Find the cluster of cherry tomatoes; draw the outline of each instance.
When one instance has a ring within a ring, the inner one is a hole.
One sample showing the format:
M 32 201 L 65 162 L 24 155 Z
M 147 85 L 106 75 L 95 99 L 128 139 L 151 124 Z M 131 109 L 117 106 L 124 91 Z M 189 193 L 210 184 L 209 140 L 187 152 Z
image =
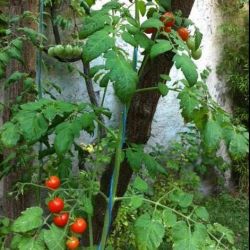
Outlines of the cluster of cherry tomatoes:
M 177 30 L 177 32 L 181 39 L 186 42 L 186 43 L 188 47 L 191 51 L 192 58 L 198 60 L 201 56 L 202 52 L 200 48 L 199 47 L 196 51 L 195 48 L 195 39 L 192 37 L 190 37 L 190 33 L 188 29 L 184 27 L 179 27 Z M 167 33 L 171 32 L 173 27 L 175 23 L 175 17 L 173 13 L 171 12 L 165 12 L 160 18 L 160 20 L 164 23 L 164 27 L 160 30 L 167 32 Z M 155 28 L 147 28 L 146 30 L 145 28 L 145 33 L 149 34 L 153 34 L 157 32 L 157 29 Z
M 56 197 L 54 198 L 48 202 L 48 207 L 49 211 L 53 214 L 53 222 L 56 226 L 60 227 L 64 227 L 69 223 L 70 215 L 68 212 L 63 211 L 64 207 L 64 201 L 61 197 Z M 80 234 L 84 233 L 87 228 L 87 224 L 84 218 L 76 218 L 70 225 L 70 230 L 71 232 L 76 234 Z M 50 176 L 45 182 L 45 186 L 49 188 L 50 189 L 55 190 L 59 188 L 61 184 L 61 183 L 60 179 L 56 176 Z M 74 236 L 70 236 L 67 241 L 66 245 L 68 249 L 76 249 L 80 244 L 80 242 L 78 238 Z

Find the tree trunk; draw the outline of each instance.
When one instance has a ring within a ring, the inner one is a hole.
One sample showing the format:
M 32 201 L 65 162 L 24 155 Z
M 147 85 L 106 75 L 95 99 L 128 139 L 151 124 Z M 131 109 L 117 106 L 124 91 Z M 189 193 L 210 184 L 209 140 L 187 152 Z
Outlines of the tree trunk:
M 15 184 L 20 178 L 22 175 L 22 169 L 11 173 L 3 179 L 3 191 L 4 189 L 3 205 L 4 215 L 14 219 L 19 215 L 21 211 L 25 209 L 29 205 L 30 201 L 27 194 L 23 196 L 17 200 L 13 197 L 9 197 L 8 194 L 12 189 Z M 20 62 L 13 61 L 9 64 L 6 70 L 6 75 L 7 77 L 15 71 L 20 71 L 28 73 L 33 78 L 35 74 L 35 49 L 29 42 L 25 42 L 23 48 L 23 56 L 24 62 L 23 66 Z M 25 11 L 31 11 L 32 13 L 36 13 L 38 9 L 38 0 L 11 0 L 9 6 L 8 12 L 11 17 L 22 14 Z M 8 121 L 11 117 L 11 109 L 10 109 L 12 105 L 20 94 L 22 90 L 22 82 L 17 82 L 4 91 L 4 102 L 7 107 L 3 113 L 3 122 Z M 36 28 L 35 23 L 30 21 L 29 22 L 21 23 L 21 25 L 32 28 Z M 4 152 L 4 156 L 8 155 L 9 151 Z M 15 159 L 11 164 L 15 165 Z
M 149 140 L 152 122 L 160 96 L 160 93 L 156 92 L 142 92 L 135 95 L 132 100 L 128 114 L 127 125 L 127 139 L 129 143 L 144 144 Z M 168 74 L 173 64 L 172 59 L 174 55 L 171 53 L 167 53 L 157 57 L 156 59 L 147 61 L 140 78 L 138 89 L 156 86 L 160 79 L 160 74 Z M 95 209 L 93 219 L 94 240 L 95 244 L 99 243 L 101 236 L 107 203 L 100 194 L 95 197 Z M 125 159 L 121 166 L 119 181 L 117 192 L 117 196 L 123 196 L 126 191 L 133 172 L 126 159 Z M 194 4 L 194 0 L 172 0 L 172 10 L 182 10 L 183 16 L 188 17 Z M 108 192 L 114 164 L 112 163 L 107 168 L 103 174 L 101 180 L 101 191 L 108 196 Z M 113 221 L 117 214 L 120 203 L 118 202 L 114 205 L 113 214 Z M 85 242 L 89 241 L 86 234 Z

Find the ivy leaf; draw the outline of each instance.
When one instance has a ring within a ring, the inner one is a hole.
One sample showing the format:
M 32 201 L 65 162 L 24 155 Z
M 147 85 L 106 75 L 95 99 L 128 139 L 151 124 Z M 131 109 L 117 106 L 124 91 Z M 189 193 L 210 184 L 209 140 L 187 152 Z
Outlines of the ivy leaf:
M 66 233 L 64 229 L 59 228 L 52 224 L 52 225 L 50 228 L 50 230 L 44 230 L 44 239 L 45 243 L 49 250 L 64 250 L 65 248 L 65 243 Z
M 144 192 L 146 192 L 148 190 L 148 186 L 147 182 L 146 182 L 139 177 L 137 176 L 134 181 L 133 186 L 133 187 L 139 191 Z
M 82 55 L 83 59 L 85 62 L 89 62 L 94 59 L 98 57 L 109 49 L 113 47 L 115 45 L 114 38 L 110 37 L 108 32 L 107 32 L 103 30 L 96 32 L 90 36 L 89 37 L 86 43 L 83 48 L 83 52 Z
M 204 142 L 204 146 L 209 150 L 216 150 L 222 138 L 222 131 L 220 126 L 216 121 L 212 119 L 208 119 L 207 123 L 206 123 L 203 132 L 202 130 L 202 135 Z
M 234 133 L 230 142 L 229 147 L 229 151 L 231 155 L 234 159 L 240 159 L 244 157 L 248 152 L 249 154 L 249 149 L 248 140 L 243 134 L 234 132 Z
M 122 33 L 122 36 L 121 36 L 124 41 L 129 44 L 133 46 L 134 47 L 136 47 L 138 45 L 135 39 L 130 33 L 125 31 L 125 32 Z
M 151 28 L 155 28 L 159 30 L 160 28 L 164 26 L 163 21 L 162 23 L 159 19 L 155 18 L 151 17 L 153 18 L 150 18 L 145 21 L 141 24 L 141 28 L 144 29 Z
M 180 55 L 176 54 L 173 59 L 173 60 L 175 63 L 177 69 L 181 69 L 184 75 L 188 82 L 191 87 L 196 84 L 196 83 L 198 79 L 198 74 L 196 70 L 196 66 L 189 56 L 182 54 L 184 55 Z
M 114 82 L 113 83 L 116 95 L 117 95 L 121 102 L 126 103 L 130 100 L 136 89 L 136 87 L 138 80 L 138 76 L 134 70 L 133 69 L 130 63 L 120 54 L 116 53 L 113 51 L 108 51 L 105 56 L 106 60 L 106 69 L 111 71 L 109 72 L 110 80 Z
M 158 86 L 159 91 L 163 97 L 167 95 L 169 91 L 169 89 L 165 84 L 161 83 L 159 83 Z
M 21 213 L 23 214 L 17 218 L 12 225 L 12 228 L 13 232 L 20 233 L 22 233 L 30 231 L 39 227 L 42 226 L 43 222 L 43 216 L 42 218 L 43 212 L 43 210 L 39 207 L 32 207 L 27 209 Z
M 136 242 L 137 248 L 141 250 L 153 250 L 157 249 L 160 245 L 163 239 L 164 233 L 165 233 L 164 226 L 158 222 L 154 221 L 150 218 L 150 215 L 146 213 L 142 215 L 136 220 L 134 230 L 135 230 Z
M 99 13 L 92 16 L 88 16 L 84 17 L 83 21 L 83 25 L 79 33 L 79 38 L 82 39 L 86 38 L 87 37 L 97 31 L 102 29 L 106 24 L 110 22 L 110 20 L 109 16 L 105 13 L 99 12 Z
M 157 40 L 157 43 L 152 46 L 150 53 L 150 57 L 153 58 L 161 54 L 171 50 L 172 48 L 172 46 L 170 42 L 166 40 Z
M 197 207 L 195 210 L 195 214 L 201 219 L 205 221 L 208 221 L 209 219 L 209 215 L 205 207 Z
M 18 130 L 16 126 L 16 125 L 10 122 L 8 122 L 4 124 L 1 130 L 3 131 L 0 133 L 0 137 L 2 142 L 5 147 L 10 148 L 15 146 L 19 140 L 20 138 L 20 133 L 19 135 Z

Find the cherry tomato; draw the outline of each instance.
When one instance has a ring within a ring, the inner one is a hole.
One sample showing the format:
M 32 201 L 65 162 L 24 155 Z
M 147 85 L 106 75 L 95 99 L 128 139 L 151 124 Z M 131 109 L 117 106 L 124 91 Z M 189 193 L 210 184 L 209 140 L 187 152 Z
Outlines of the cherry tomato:
M 157 32 L 157 29 L 155 28 L 147 28 L 147 30 L 146 28 L 144 32 L 147 34 L 152 34 Z
M 172 27 L 169 27 L 165 26 L 164 29 L 165 32 L 170 33 L 172 29 L 170 28 Z
M 189 37 L 189 32 L 187 28 L 183 27 L 182 27 L 177 30 L 177 31 L 179 35 L 183 41 L 187 41 Z
M 192 51 L 191 56 L 192 54 L 192 58 L 196 60 L 200 59 L 202 54 L 202 50 L 200 48 L 195 51 Z
M 79 245 L 80 243 L 79 239 L 73 236 L 72 236 L 67 240 L 66 245 L 68 249 L 76 249 Z
M 167 12 L 163 14 L 160 19 L 163 23 L 164 22 L 165 27 L 171 27 L 173 26 L 175 22 L 175 18 L 172 12 Z
M 49 179 L 48 178 L 45 182 L 45 186 L 52 189 L 57 189 L 59 187 L 61 183 L 60 179 L 56 176 L 50 176 Z
M 195 48 L 195 38 L 192 37 L 188 39 L 186 43 L 188 48 L 191 50 L 194 50 Z
M 50 212 L 53 213 L 58 213 L 62 211 L 64 207 L 64 202 L 61 198 L 57 197 L 52 200 L 48 202 L 48 207 Z
M 57 216 L 56 215 L 53 219 L 54 224 L 59 227 L 63 227 L 67 224 L 69 217 L 69 213 L 65 212 L 66 213 L 62 213 Z
M 86 231 L 87 225 L 86 221 L 82 218 L 77 218 L 71 226 L 71 231 L 77 233 L 82 234 L 80 233 L 84 233 L 85 229 Z

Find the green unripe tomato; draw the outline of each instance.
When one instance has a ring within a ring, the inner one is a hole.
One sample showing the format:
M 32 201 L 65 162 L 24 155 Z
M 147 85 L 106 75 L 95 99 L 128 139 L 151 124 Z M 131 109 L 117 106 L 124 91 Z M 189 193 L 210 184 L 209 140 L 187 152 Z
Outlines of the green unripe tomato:
M 61 57 L 64 51 L 64 49 L 63 45 L 58 45 L 54 47 L 54 55 L 60 57 Z
M 80 47 L 76 46 L 74 46 L 72 52 L 72 57 L 79 57 L 82 53 L 82 49 Z
M 192 37 L 188 39 L 186 43 L 187 47 L 191 50 L 195 50 L 195 39 Z
M 71 58 L 73 53 L 73 47 L 70 45 L 66 45 L 65 48 L 65 56 Z
M 196 60 L 200 59 L 202 54 L 202 50 L 200 48 L 195 51 L 192 51 L 191 56 L 192 54 L 192 58 Z
M 50 47 L 48 50 L 48 55 L 52 57 L 55 55 L 54 51 L 55 53 L 54 48 L 55 47 Z

